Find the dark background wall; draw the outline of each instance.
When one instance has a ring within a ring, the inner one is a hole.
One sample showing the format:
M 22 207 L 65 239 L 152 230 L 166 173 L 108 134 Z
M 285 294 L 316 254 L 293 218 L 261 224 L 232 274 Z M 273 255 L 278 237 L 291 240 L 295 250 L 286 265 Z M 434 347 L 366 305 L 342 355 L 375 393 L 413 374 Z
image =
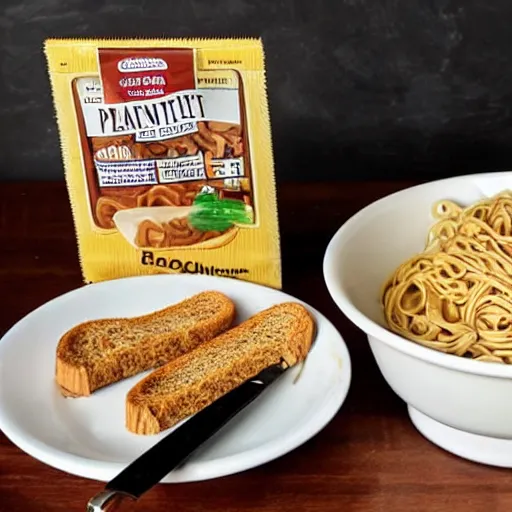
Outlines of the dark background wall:
M 0 179 L 62 179 L 63 173 L 47 74 L 41 46 L 45 37 L 86 36 L 206 36 L 239 35 L 261 36 L 266 46 L 269 94 L 278 180 L 357 179 L 414 177 L 429 178 L 512 167 L 512 4 L 509 0 L 199 0 L 0 0 L 0 106 L 2 133 L 0 139 Z

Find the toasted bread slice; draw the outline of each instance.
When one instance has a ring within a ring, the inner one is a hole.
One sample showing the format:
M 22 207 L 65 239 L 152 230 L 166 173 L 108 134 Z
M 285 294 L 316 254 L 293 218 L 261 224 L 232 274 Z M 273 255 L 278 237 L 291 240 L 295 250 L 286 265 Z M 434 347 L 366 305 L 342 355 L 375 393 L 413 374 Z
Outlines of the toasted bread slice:
M 296 303 L 284 303 L 262 311 L 241 324 L 222 334 L 210 342 L 156 370 L 136 384 L 127 395 L 126 408 L 126 426 L 129 431 L 139 434 L 155 434 L 174 425 L 183 419 L 199 411 L 269 366 L 278 363 L 283 359 L 290 366 L 304 360 L 311 346 L 314 334 L 314 320 L 306 308 Z
M 121 318 L 94 320 L 79 324 L 64 334 L 58 343 L 56 365 L 56 380 L 65 396 L 87 396 L 100 388 L 147 370 L 161 365 L 193 349 L 202 343 L 210 340 L 230 327 L 235 317 L 235 307 L 232 301 L 220 292 L 207 290 L 179 303 L 147 315 L 131 318 Z

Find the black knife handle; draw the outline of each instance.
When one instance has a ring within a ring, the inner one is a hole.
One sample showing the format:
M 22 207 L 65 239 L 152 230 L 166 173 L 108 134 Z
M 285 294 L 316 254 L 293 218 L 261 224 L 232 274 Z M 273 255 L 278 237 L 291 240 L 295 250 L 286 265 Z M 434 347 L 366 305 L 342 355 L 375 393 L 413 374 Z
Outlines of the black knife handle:
M 142 455 L 106 485 L 106 490 L 121 491 L 137 498 L 161 480 L 174 469 L 181 464 L 199 447 L 220 429 L 242 409 L 257 398 L 265 388 L 276 380 L 286 370 L 280 364 L 270 367 L 220 398 L 199 412 Z

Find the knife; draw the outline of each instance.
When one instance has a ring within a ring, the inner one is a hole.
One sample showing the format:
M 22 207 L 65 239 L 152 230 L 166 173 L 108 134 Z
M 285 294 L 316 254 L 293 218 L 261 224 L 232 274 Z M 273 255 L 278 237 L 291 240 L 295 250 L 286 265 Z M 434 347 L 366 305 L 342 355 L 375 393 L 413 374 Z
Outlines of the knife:
M 88 503 L 87 512 L 112 512 L 120 507 L 123 502 L 136 500 L 165 477 L 169 473 L 184 462 L 192 453 L 217 432 L 239 412 L 252 402 L 268 387 L 274 382 L 290 367 L 282 359 L 280 363 L 270 366 L 259 373 L 197 413 L 134 461 L 105 486 L 105 489 L 92 498 Z

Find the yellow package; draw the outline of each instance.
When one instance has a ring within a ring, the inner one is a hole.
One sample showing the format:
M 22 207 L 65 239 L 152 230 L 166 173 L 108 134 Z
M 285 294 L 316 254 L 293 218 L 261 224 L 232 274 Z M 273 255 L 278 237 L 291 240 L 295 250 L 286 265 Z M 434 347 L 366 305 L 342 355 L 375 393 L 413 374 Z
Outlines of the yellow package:
M 93 282 L 135 275 L 162 273 L 192 273 L 238 278 L 277 288 L 281 288 L 281 263 L 271 136 L 266 90 L 263 46 L 259 39 L 190 39 L 112 40 L 52 39 L 45 42 L 45 49 L 60 134 L 65 171 L 78 241 L 80 259 L 85 282 Z

